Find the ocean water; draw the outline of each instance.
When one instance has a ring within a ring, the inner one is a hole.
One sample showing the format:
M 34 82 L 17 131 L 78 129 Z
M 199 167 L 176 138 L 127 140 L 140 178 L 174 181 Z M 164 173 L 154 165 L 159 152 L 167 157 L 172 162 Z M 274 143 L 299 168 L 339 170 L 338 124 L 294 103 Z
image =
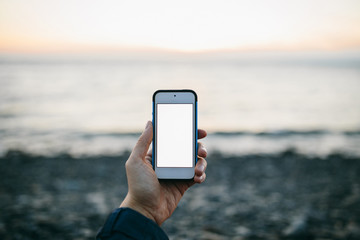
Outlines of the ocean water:
M 237 155 L 278 153 L 289 149 L 308 155 L 325 156 L 336 152 L 360 157 L 360 54 L 352 53 L 217 53 L 198 54 L 142 53 L 128 54 L 121 55 L 55 56 L 28 56 L 0 55 L 0 155 L 5 155 L 11 148 L 39 155 L 53 155 L 61 153 L 68 153 L 75 156 L 90 155 L 117 154 L 131 150 L 147 120 L 151 119 L 151 104 L 153 92 L 158 89 L 178 89 L 189 88 L 198 92 L 199 104 L 199 127 L 208 130 L 209 136 L 203 141 L 207 144 L 209 152 L 218 152 Z

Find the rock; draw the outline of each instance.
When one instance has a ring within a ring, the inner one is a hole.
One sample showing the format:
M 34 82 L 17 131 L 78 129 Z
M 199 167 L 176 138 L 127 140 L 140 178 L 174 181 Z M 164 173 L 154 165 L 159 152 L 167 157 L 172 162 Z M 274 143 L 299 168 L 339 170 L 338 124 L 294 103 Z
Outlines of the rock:
M 301 214 L 303 215 L 296 216 L 293 218 L 290 224 L 287 228 L 283 230 L 283 234 L 288 237 L 303 236 L 308 234 L 308 226 L 307 221 L 308 219 L 307 214 Z
M 251 233 L 250 229 L 247 228 L 243 226 L 239 226 L 235 228 L 235 231 L 237 235 L 242 236 L 247 236 L 251 234 Z
M 360 226 L 354 222 L 352 220 L 346 227 L 347 235 L 347 239 L 360 239 Z

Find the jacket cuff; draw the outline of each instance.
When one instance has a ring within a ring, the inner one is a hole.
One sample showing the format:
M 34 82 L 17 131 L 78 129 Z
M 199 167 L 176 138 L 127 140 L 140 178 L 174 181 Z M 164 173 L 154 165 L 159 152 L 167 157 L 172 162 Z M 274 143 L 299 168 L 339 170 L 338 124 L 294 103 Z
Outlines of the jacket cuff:
M 134 210 L 129 208 L 118 208 L 113 211 L 109 216 L 106 221 L 103 227 L 102 227 L 97 235 L 96 239 L 109 238 L 116 233 L 120 233 L 130 238 L 139 239 L 168 239 L 166 233 L 152 220 L 148 218 Z

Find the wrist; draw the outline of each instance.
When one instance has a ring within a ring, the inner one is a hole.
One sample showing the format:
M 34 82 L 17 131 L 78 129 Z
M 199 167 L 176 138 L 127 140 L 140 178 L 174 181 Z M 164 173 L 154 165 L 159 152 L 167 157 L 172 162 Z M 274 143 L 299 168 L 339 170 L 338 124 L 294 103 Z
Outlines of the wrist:
M 119 207 L 124 208 L 131 208 L 131 209 L 136 211 L 141 214 L 153 221 L 159 225 L 161 225 L 156 222 L 155 218 L 148 209 L 140 204 L 139 204 L 128 195 L 127 195 L 124 200 Z

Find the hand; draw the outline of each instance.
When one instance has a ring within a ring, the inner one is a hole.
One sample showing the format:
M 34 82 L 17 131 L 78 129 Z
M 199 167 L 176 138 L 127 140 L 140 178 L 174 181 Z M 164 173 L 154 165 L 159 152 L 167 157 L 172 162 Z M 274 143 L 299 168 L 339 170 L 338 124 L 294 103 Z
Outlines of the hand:
M 180 200 L 187 189 L 196 183 L 202 183 L 206 177 L 205 171 L 207 164 L 205 158 L 207 154 L 206 150 L 200 142 L 198 144 L 198 160 L 195 169 L 195 176 L 193 180 L 184 181 L 180 180 L 161 180 L 159 181 L 152 166 L 152 155 L 151 150 L 148 152 L 153 136 L 152 122 L 149 121 L 144 131 L 140 137 L 129 158 L 126 163 L 126 170 L 129 190 L 127 196 L 119 207 L 128 207 L 133 209 L 153 220 L 160 226 L 166 219 L 170 217 L 177 206 Z M 206 137 L 206 131 L 199 129 L 198 134 L 199 139 Z

